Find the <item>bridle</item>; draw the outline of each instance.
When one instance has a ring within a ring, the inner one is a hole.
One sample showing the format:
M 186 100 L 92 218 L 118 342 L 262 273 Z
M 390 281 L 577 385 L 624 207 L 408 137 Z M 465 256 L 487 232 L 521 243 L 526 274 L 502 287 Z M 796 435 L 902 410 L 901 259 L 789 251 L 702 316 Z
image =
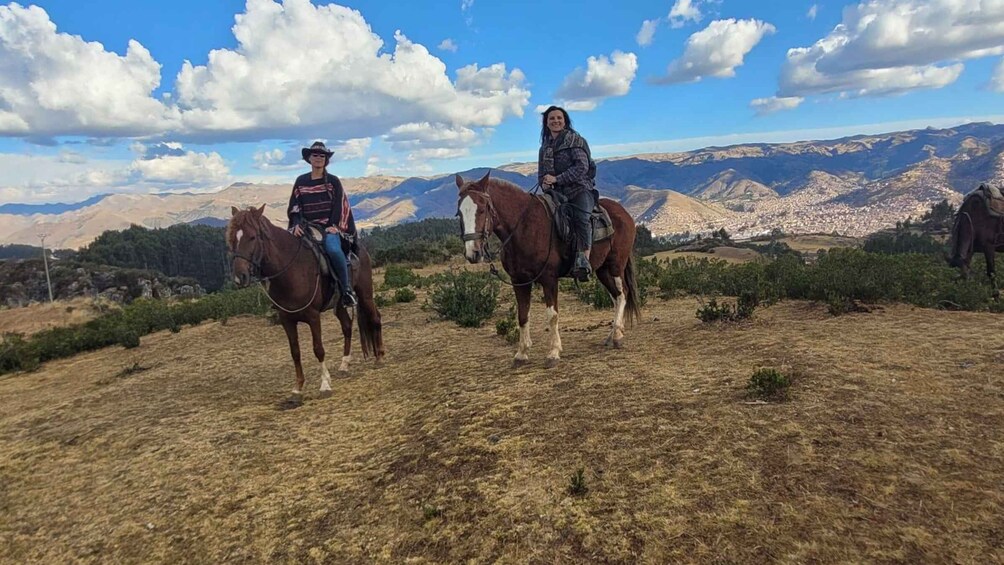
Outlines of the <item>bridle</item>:
M 553 228 L 549 229 L 549 247 L 541 268 L 531 280 L 525 282 L 517 283 L 503 279 L 494 263 L 495 257 L 500 257 L 502 252 L 513 237 L 523 220 L 527 215 L 528 210 L 524 210 L 510 232 L 507 238 L 501 242 L 497 251 L 493 253 L 488 244 L 490 236 L 500 222 L 497 211 L 487 187 L 482 191 L 468 191 L 465 195 L 471 197 L 478 196 L 483 197 L 487 216 L 481 232 L 463 233 L 464 225 L 461 221 L 461 237 L 464 242 L 471 241 L 481 242 L 481 250 L 489 263 L 489 272 L 502 282 L 515 287 L 519 287 L 531 285 L 539 279 L 547 267 L 547 260 L 550 256 L 553 244 L 554 232 Z M 549 215 L 546 205 L 535 195 L 541 184 L 536 183 L 528 193 L 545 209 L 545 216 Z M 457 217 L 461 217 L 458 203 Z
M 231 264 L 236 257 L 245 260 L 251 267 L 251 277 L 254 282 L 261 284 L 265 291 L 266 296 L 275 307 L 287 313 L 297 313 L 309 307 L 315 300 L 320 284 L 320 267 L 317 271 L 314 290 L 309 300 L 304 306 L 293 310 L 287 309 L 277 303 L 270 295 L 268 281 L 275 279 L 284 274 L 294 263 L 298 257 L 302 248 L 307 244 L 298 238 L 298 244 L 296 252 L 287 264 L 277 272 L 271 275 L 264 275 L 262 265 L 265 253 L 262 241 L 265 238 L 257 237 L 254 243 L 253 257 L 248 257 L 235 251 L 228 251 Z

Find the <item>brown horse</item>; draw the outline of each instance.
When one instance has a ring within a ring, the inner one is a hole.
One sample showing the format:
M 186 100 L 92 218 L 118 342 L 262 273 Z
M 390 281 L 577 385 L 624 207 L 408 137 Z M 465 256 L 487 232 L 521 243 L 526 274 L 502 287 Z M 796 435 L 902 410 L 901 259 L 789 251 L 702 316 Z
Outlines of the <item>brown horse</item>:
M 995 251 L 1004 251 L 1004 218 L 991 215 L 981 186 L 978 190 L 966 196 L 956 215 L 951 237 L 952 243 L 949 264 L 960 269 L 964 277 L 970 277 L 970 263 L 973 255 L 977 252 L 982 252 L 985 258 L 987 274 L 996 298 L 999 294 L 995 273 Z
M 314 353 L 321 365 L 320 398 L 331 397 L 330 374 L 325 363 L 325 353 L 321 333 L 320 315 L 336 291 L 336 285 L 331 278 L 322 275 L 319 263 L 307 242 L 272 224 L 263 214 L 265 206 L 241 211 L 234 206 L 226 234 L 227 244 L 233 255 L 233 271 L 236 285 L 242 288 L 256 281 L 263 283 L 266 293 L 277 311 L 279 320 L 287 336 L 295 368 L 296 380 L 292 401 L 302 401 L 302 391 L 305 380 L 301 362 L 297 323 L 306 323 L 311 331 Z M 371 261 L 365 247 L 359 246 L 359 267 L 355 269 L 353 286 L 358 297 L 358 323 L 364 359 L 373 354 L 378 364 L 384 354 L 381 318 L 374 302 Z M 341 325 L 344 341 L 340 372 L 347 374 L 351 357 L 352 313 L 346 310 L 336 301 L 335 314 Z
M 552 216 L 542 201 L 509 181 L 490 178 L 490 173 L 477 181 L 465 181 L 459 174 L 455 177 L 459 190 L 458 215 L 461 219 L 466 259 L 474 264 L 486 257 L 488 236 L 493 232 L 502 242 L 500 261 L 511 279 L 518 305 L 519 345 L 512 366 L 517 367 L 528 362 L 528 353 L 532 344 L 528 326 L 528 318 L 532 286 L 535 282 L 542 287 L 546 304 L 551 343 L 546 362 L 548 368 L 558 365 L 562 348 L 558 325 L 558 281 L 571 253 L 569 247 L 558 240 Z M 607 210 L 616 231 L 612 237 L 593 244 L 589 259 L 594 272 L 614 300 L 615 310 L 611 330 L 604 344 L 618 348 L 622 346 L 625 313 L 630 324 L 640 315 L 636 280 L 631 258 L 635 237 L 634 220 L 618 202 L 602 198 L 599 203 Z

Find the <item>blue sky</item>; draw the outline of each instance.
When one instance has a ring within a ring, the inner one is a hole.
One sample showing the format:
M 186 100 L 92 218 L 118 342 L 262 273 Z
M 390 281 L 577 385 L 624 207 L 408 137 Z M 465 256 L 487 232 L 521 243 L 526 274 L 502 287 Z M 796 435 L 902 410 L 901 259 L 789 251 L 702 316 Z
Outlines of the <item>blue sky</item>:
M 818 139 L 928 126 L 942 127 L 973 120 L 1004 121 L 1004 8 L 985 0 L 873 0 L 866 2 L 783 0 L 767 3 L 733 0 L 643 0 L 611 6 L 609 2 L 368 1 L 337 4 L 299 0 L 128 2 L 108 0 L 57 0 L 26 4 L 0 1 L 0 202 L 73 202 L 97 193 L 214 190 L 239 180 L 289 182 L 307 166 L 298 160 L 298 148 L 319 137 L 339 152 L 330 169 L 341 176 L 438 174 L 535 158 L 540 119 L 537 107 L 557 101 L 570 108 L 574 124 L 601 156 L 693 149 L 709 145 Z

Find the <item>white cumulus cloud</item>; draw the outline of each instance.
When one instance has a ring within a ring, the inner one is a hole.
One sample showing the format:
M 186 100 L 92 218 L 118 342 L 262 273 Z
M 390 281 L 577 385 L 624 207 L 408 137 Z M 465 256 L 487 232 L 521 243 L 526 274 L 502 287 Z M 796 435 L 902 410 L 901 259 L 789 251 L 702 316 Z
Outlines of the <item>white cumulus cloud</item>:
M 586 69 L 578 68 L 565 78 L 555 95 L 558 100 L 569 110 L 589 111 L 595 109 L 604 99 L 627 95 L 638 69 L 637 55 L 615 50 L 609 57 L 602 55 L 588 57 Z
M 818 4 L 813 4 L 806 13 L 806 17 L 810 20 L 814 21 L 818 14 L 819 7 Z
M 60 32 L 43 9 L 12 4 L 0 7 L 0 135 L 29 138 L 41 144 L 51 144 L 53 137 L 75 135 L 103 138 L 147 136 L 192 142 L 251 141 L 270 139 L 300 139 L 333 133 L 340 139 L 360 139 L 383 135 L 399 125 L 424 122 L 462 128 L 493 128 L 509 118 L 522 117 L 530 96 L 523 73 L 500 62 L 486 66 L 472 65 L 459 69 L 452 81 L 445 64 L 426 49 L 397 31 L 390 46 L 374 32 L 358 11 L 334 4 L 316 6 L 308 0 L 247 0 L 245 11 L 235 17 L 233 48 L 212 50 L 203 66 L 184 61 L 170 91 L 157 100 L 152 93 L 160 87 L 160 64 L 137 41 L 131 41 L 124 56 L 106 50 L 102 45 Z
M 654 35 L 660 22 L 659 18 L 652 20 L 644 20 L 640 29 L 636 36 L 636 41 L 639 46 L 650 46 L 654 39 Z
M 755 110 L 757 115 L 764 115 L 784 110 L 794 109 L 800 105 L 805 100 L 800 97 L 772 97 L 768 98 L 758 98 L 751 101 L 750 107 Z
M 455 53 L 458 51 L 458 47 L 454 41 L 450 37 L 440 42 L 438 49 Z
M 24 7 L 16 3 L 0 7 L 0 135 L 17 136 L 94 135 L 134 136 L 159 133 L 177 122 L 177 112 L 152 97 L 151 92 L 160 86 L 160 67 L 148 50 L 135 40 L 130 40 L 124 57 L 108 51 L 100 43 L 84 41 L 81 37 L 59 32 L 44 10 L 36 6 Z
M 994 69 L 990 83 L 990 87 L 997 92 L 1004 92 L 1004 57 L 997 64 Z
M 842 22 L 812 46 L 789 49 L 781 74 L 778 95 L 784 97 L 829 93 L 853 96 L 897 94 L 921 88 L 941 88 L 956 81 L 963 70 L 962 60 L 1004 54 L 1004 0 L 871 0 L 844 8 Z
M 671 9 L 668 16 L 670 23 L 673 28 L 678 28 L 684 26 L 688 21 L 699 22 L 702 18 L 702 14 L 699 8 L 700 0 L 693 1 L 689 0 L 676 0 Z
M 745 20 L 726 19 L 712 21 L 705 29 L 695 33 L 688 38 L 683 55 L 669 64 L 666 75 L 655 80 L 658 84 L 668 84 L 698 81 L 705 77 L 729 78 L 735 75 L 735 68 L 743 64 L 745 55 L 753 49 L 764 36 L 775 32 L 775 27 L 768 23 L 753 19 Z

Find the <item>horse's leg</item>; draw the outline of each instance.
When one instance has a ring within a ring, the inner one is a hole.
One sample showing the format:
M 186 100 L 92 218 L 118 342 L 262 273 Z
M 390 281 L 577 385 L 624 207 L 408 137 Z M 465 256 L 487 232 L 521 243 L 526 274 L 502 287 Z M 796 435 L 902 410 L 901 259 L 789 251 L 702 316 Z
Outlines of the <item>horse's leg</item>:
M 987 273 L 993 293 L 994 300 L 1000 299 L 1000 292 L 997 285 L 995 273 L 995 246 L 989 245 L 984 248 L 984 253 L 986 264 Z
M 336 308 L 335 313 L 340 323 L 343 335 L 344 344 L 343 347 L 343 354 L 339 368 L 339 372 L 344 376 L 349 373 L 349 365 L 351 358 L 352 324 L 352 317 L 350 312 L 340 306 Z M 367 315 L 363 311 L 358 315 Z
M 517 351 L 513 361 L 513 367 L 518 367 L 529 362 L 529 350 L 532 345 L 528 324 L 528 317 L 531 300 L 531 285 L 513 287 L 517 301 L 518 319 L 520 336 Z
M 614 276 L 608 264 L 606 264 L 597 271 L 597 278 L 609 292 L 614 302 L 614 315 L 610 332 L 607 338 L 604 342 L 605 346 L 619 348 L 622 346 L 624 323 L 624 314 L 627 300 L 624 291 L 623 278 L 618 276 Z
M 550 368 L 556 367 L 560 359 L 560 354 L 562 351 L 561 339 L 559 330 L 558 301 L 558 290 L 557 281 L 548 280 L 542 284 L 547 311 L 548 322 L 550 334 L 550 348 L 546 358 L 545 367 Z
M 321 381 L 319 398 L 330 398 L 332 394 L 330 379 L 330 374 L 325 362 L 325 352 L 323 344 L 320 319 L 320 313 L 314 312 L 310 317 L 308 324 L 311 330 L 312 342 L 314 353 L 321 367 Z
M 280 320 L 287 337 L 289 344 L 291 356 L 294 364 L 296 376 L 296 383 L 292 392 L 294 396 L 294 400 L 302 400 L 301 396 L 305 380 L 301 362 L 300 350 L 297 329 L 297 322 L 286 317 L 280 314 Z

